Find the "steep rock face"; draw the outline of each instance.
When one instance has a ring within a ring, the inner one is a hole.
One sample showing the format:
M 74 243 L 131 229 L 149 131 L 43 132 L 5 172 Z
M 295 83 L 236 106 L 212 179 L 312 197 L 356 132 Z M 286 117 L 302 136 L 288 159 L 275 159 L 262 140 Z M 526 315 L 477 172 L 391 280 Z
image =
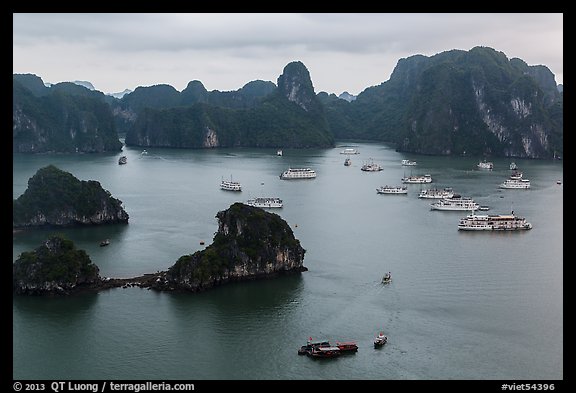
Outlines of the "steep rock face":
M 67 295 L 86 288 L 97 287 L 101 282 L 98 267 L 92 263 L 89 257 L 84 250 L 77 250 L 72 242 L 60 236 L 52 236 L 34 251 L 22 253 L 13 265 L 13 292 L 17 294 L 30 295 Z
M 81 86 L 70 83 L 61 83 L 53 85 L 49 88 L 41 87 L 41 79 L 31 76 L 13 75 L 13 152 L 24 153 L 57 152 L 93 152 L 116 151 L 121 150 L 122 144 L 118 139 L 112 112 L 102 93 L 89 90 Z
M 296 61 L 286 65 L 282 73 L 279 77 L 277 83 L 279 93 L 290 101 L 295 103 L 307 112 L 314 110 L 318 110 L 319 105 L 317 97 L 315 95 L 309 72 L 302 62 Z
M 504 53 L 485 47 L 477 47 L 468 51 L 452 50 L 429 57 L 418 55 L 399 60 L 389 80 L 380 85 L 366 89 L 350 105 L 343 105 L 332 100 L 327 102 L 328 121 L 335 135 L 343 139 L 352 134 L 357 138 L 382 140 L 395 143 L 398 150 L 426 154 L 455 155 L 484 155 L 541 158 L 552 158 L 553 153 L 563 151 L 562 97 L 557 90 L 553 74 L 545 66 L 529 66 L 520 59 L 508 59 Z M 338 119 L 352 119 L 344 122 Z
M 152 285 L 157 290 L 174 290 L 201 291 L 228 282 L 267 277 L 273 275 L 295 272 L 301 272 L 307 270 L 303 265 L 305 251 L 297 240 L 288 224 L 277 215 L 266 211 L 239 203 L 235 203 L 228 209 L 217 214 L 219 227 L 212 244 L 202 251 L 180 257 L 176 263 L 160 278 Z
M 181 105 L 162 109 L 145 107 L 140 111 L 134 124 L 126 133 L 126 144 L 131 146 L 189 148 L 236 147 L 291 147 L 296 148 L 325 147 L 334 146 L 334 139 L 329 130 L 321 102 L 315 95 L 308 70 L 301 62 L 293 62 L 286 66 L 283 73 L 278 79 L 280 85 L 277 89 L 272 82 L 256 81 L 248 83 L 240 90 L 233 92 L 208 92 L 199 81 L 192 81 L 181 95 Z M 133 93 L 124 98 L 128 99 Z
M 29 179 L 26 191 L 17 199 L 13 201 L 13 228 L 26 228 L 48 226 L 90 225 L 113 223 L 127 223 L 129 216 L 124 209 L 120 200 L 112 197 L 109 191 L 103 189 L 98 181 L 80 181 L 71 174 L 51 165 L 44 168 L 39 169 L 35 175 Z

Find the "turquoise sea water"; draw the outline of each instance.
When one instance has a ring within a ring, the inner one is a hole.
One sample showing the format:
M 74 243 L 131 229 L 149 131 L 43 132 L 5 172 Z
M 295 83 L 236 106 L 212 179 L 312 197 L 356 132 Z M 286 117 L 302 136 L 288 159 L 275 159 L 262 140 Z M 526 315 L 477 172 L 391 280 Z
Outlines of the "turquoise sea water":
M 25 191 L 28 179 L 40 168 L 51 163 L 83 180 L 97 180 L 122 202 L 130 216 L 129 225 L 59 230 L 88 252 L 103 276 L 128 277 L 167 269 L 181 256 L 192 253 L 209 245 L 217 228 L 216 212 L 255 196 L 277 196 L 284 200 L 284 208 L 271 210 L 287 220 L 306 251 L 304 265 L 310 270 L 295 276 L 233 284 L 198 294 L 159 293 L 138 288 L 118 289 L 66 298 L 17 297 L 13 299 L 13 378 L 18 379 L 437 379 L 563 379 L 563 184 L 563 162 L 513 159 L 533 185 L 530 190 L 500 190 L 497 185 L 509 176 L 509 159 L 494 159 L 494 171 L 477 170 L 478 157 L 438 157 L 401 154 L 383 144 L 349 143 L 361 153 L 351 156 L 352 166 L 344 166 L 343 144 L 334 149 L 286 150 L 281 158 L 274 149 L 180 150 L 148 149 L 148 155 L 141 157 L 139 149 L 123 148 L 129 164 L 118 166 L 118 154 L 68 155 L 15 155 L 13 161 L 13 198 Z M 516 212 L 534 225 L 531 231 L 508 233 L 469 233 L 456 230 L 459 218 L 467 213 L 431 211 L 430 201 L 416 198 L 420 188 L 448 187 L 491 208 L 490 214 Z M 296 354 L 309 336 L 319 340 L 356 340 L 359 352 L 322 362 Z M 375 189 L 382 185 L 400 185 L 403 175 L 431 173 L 432 185 L 409 185 L 408 195 L 378 195 Z M 37 230 L 13 234 L 13 260 L 23 251 L 35 249 L 52 231 Z M 289 167 L 310 167 L 319 174 L 315 180 L 281 181 L 278 175 Z M 244 185 L 241 194 L 219 190 L 220 181 L 231 177 Z M 361 172 L 360 166 L 371 158 L 385 168 L 380 172 Z M 371 341 L 380 330 L 387 334 L 390 342 L 377 351 Z M 384 287 L 380 282 L 383 273 L 392 271 L 393 281 Z M 419 162 L 417 167 L 401 167 L 404 157 Z M 112 240 L 109 247 L 98 247 L 104 237 Z

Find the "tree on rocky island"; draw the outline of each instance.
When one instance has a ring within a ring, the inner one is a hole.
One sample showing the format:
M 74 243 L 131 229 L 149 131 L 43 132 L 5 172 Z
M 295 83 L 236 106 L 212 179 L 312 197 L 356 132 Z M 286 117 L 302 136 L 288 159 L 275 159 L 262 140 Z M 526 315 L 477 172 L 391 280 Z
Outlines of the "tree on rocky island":
M 190 255 L 181 256 L 176 262 L 152 287 L 159 290 L 174 290 L 201 291 L 227 282 L 261 278 L 287 273 L 295 273 L 309 270 L 302 265 L 305 251 L 295 237 L 291 228 L 279 215 L 240 203 L 234 203 L 229 209 L 219 212 L 216 216 L 219 222 L 219 227 L 212 244 L 205 249 Z
M 93 263 L 85 251 L 76 249 L 72 241 L 67 239 L 61 235 L 52 235 L 42 245 L 33 251 L 23 252 L 13 264 L 13 292 L 17 294 L 38 295 L 66 295 L 87 288 L 97 287 L 101 281 L 99 274 L 99 268 Z
M 122 202 L 111 196 L 110 192 L 102 188 L 98 181 L 81 181 L 68 172 L 51 165 L 38 170 L 34 176 L 29 179 L 27 189 L 20 197 L 13 201 L 13 228 L 25 228 L 47 226 L 89 225 L 112 223 L 127 223 L 129 216 L 122 206 Z

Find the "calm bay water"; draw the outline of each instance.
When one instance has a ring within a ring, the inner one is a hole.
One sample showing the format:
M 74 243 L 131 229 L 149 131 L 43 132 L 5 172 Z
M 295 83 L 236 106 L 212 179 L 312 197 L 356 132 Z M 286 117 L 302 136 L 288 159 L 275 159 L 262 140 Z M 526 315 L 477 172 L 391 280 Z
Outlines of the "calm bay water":
M 28 179 L 41 167 L 53 164 L 83 180 L 97 180 L 123 203 L 130 216 L 129 225 L 60 230 L 89 254 L 102 276 L 129 277 L 169 268 L 180 256 L 202 249 L 200 240 L 209 245 L 217 229 L 216 212 L 254 196 L 278 196 L 284 200 L 284 208 L 271 210 L 287 220 L 306 251 L 304 265 L 310 269 L 300 275 L 228 285 L 199 294 L 159 293 L 138 288 L 118 289 L 66 298 L 17 297 L 13 299 L 13 379 L 536 379 L 563 379 L 563 186 L 555 183 L 563 178 L 562 161 L 514 160 L 532 184 L 531 190 L 500 190 L 497 185 L 510 175 L 508 159 L 496 159 L 494 171 L 477 171 L 478 156 L 454 158 L 404 155 L 382 144 L 351 144 L 362 153 L 351 157 L 352 167 L 344 167 L 342 149 L 286 150 L 281 158 L 271 149 L 179 150 L 149 149 L 146 157 L 137 149 L 123 148 L 129 164 L 118 166 L 118 154 L 70 155 L 14 155 L 13 194 L 15 199 L 25 191 Z M 533 224 L 533 230 L 515 233 L 465 233 L 457 230 L 458 219 L 466 213 L 430 211 L 430 201 L 416 198 L 421 187 L 453 187 L 455 191 L 491 207 L 490 214 L 516 212 Z M 324 361 L 297 355 L 297 349 L 309 338 L 358 342 L 358 353 Z M 400 185 L 403 175 L 431 173 L 432 185 L 409 185 L 409 195 L 378 195 L 375 190 L 380 185 Z M 36 247 L 53 231 L 37 230 L 13 235 L 13 258 Z M 319 173 L 315 180 L 283 181 L 278 175 L 289 167 L 311 167 Z M 219 190 L 220 179 L 232 177 L 244 185 L 241 194 Z M 359 166 L 371 158 L 385 168 L 382 172 L 364 173 Z M 371 341 L 380 330 L 388 334 L 389 343 L 377 351 Z M 419 161 L 413 169 L 399 165 L 403 157 Z M 379 279 L 390 270 L 394 281 L 383 287 Z M 104 237 L 112 240 L 109 247 L 98 247 Z

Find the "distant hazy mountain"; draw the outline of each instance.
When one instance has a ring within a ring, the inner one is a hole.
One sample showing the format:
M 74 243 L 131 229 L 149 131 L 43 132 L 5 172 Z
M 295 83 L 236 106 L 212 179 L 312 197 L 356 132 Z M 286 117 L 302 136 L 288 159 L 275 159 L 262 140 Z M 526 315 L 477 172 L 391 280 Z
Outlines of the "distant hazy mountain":
M 349 102 L 353 101 L 358 97 L 356 96 L 351 94 L 346 91 L 342 93 L 337 97 L 344 100 L 345 100 Z
M 128 89 L 125 89 L 124 91 L 116 93 L 107 93 L 107 95 L 114 97 L 118 99 L 124 98 L 122 97 L 127 94 L 132 93 L 132 90 Z
M 94 86 L 90 82 L 86 81 L 82 81 L 76 80 L 77 81 L 72 81 L 72 83 L 82 86 L 90 90 L 95 90 Z

